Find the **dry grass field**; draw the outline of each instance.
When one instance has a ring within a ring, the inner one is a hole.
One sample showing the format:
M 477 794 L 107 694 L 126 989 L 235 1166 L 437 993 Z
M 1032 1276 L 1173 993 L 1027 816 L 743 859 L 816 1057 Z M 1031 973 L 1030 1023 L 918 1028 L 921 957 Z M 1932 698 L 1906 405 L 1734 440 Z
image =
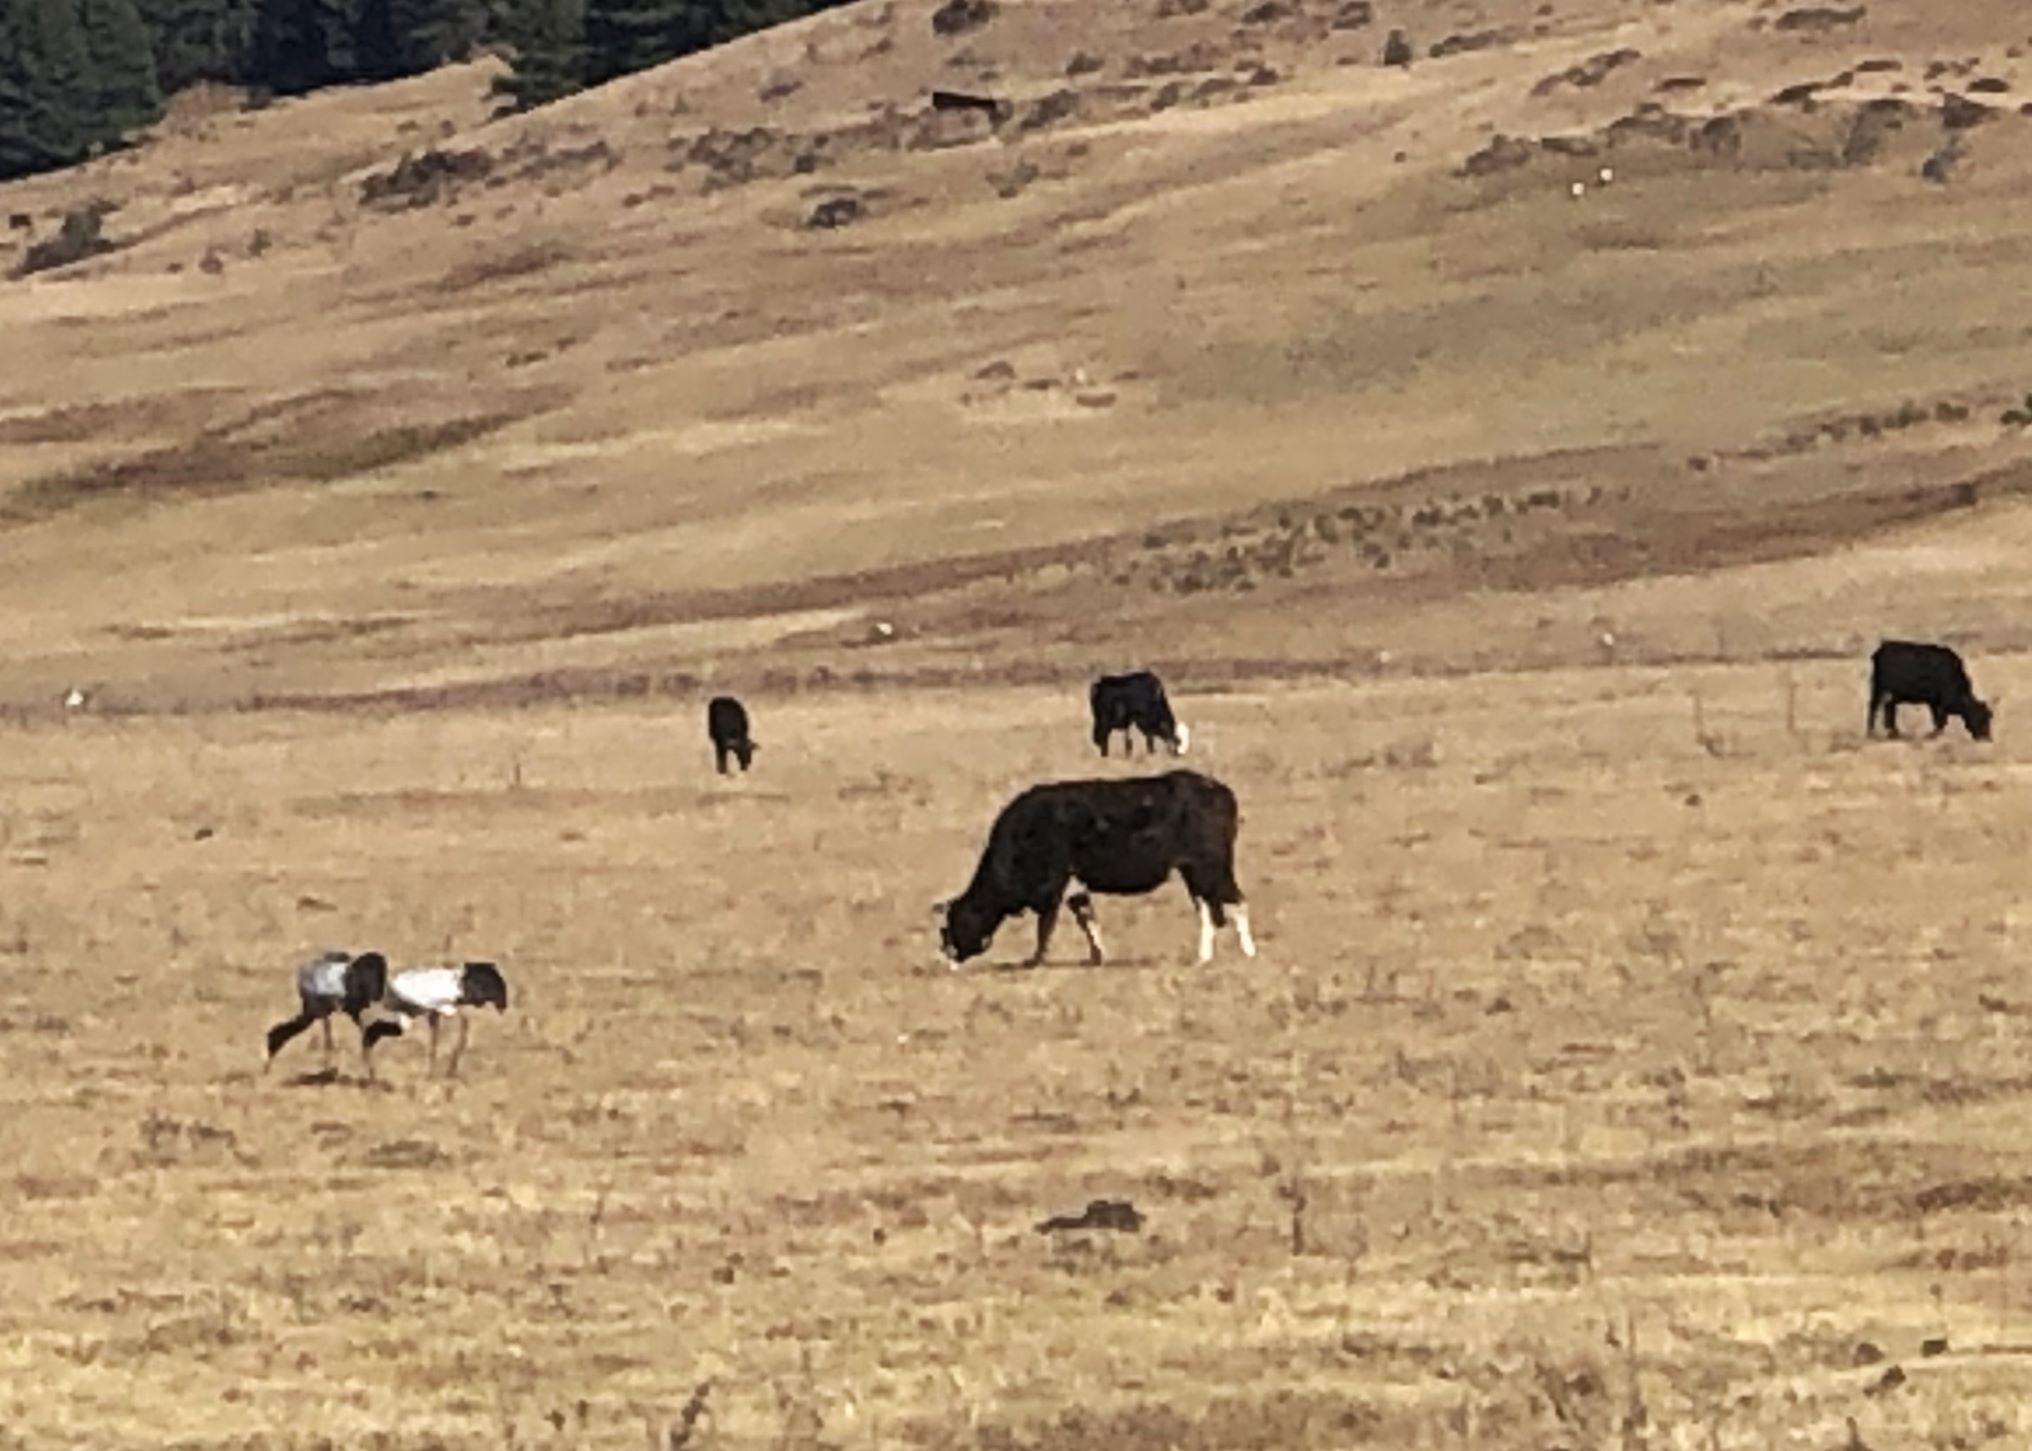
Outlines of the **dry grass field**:
M 94 197 L 116 250 L 0 289 L 0 1194 L 0 1448 L 1045 1448 L 1906 1451 L 2032 1446 L 2032 1069 L 2025 909 L 2032 549 L 2032 19 L 2020 4 L 1227 0 L 1011 0 L 964 34 L 939 34 L 925 0 L 866 1 L 522 117 L 489 119 L 490 63 L 251 111 L 193 96 L 136 151 L 0 190 L 0 269 Z M 938 961 L 930 905 L 963 886 L 995 808 L 1036 779 L 1145 768 L 1092 755 L 1086 679 L 1152 664 L 1244 811 L 1238 865 L 1264 951 L 1195 967 L 1184 891 L 1099 903 L 1115 961 L 1091 970 L 1069 925 L 1048 968 L 1026 973 L 1027 920 L 962 973 Z M 513 1005 L 479 1020 L 459 1078 L 427 1081 L 417 1041 L 387 1044 L 378 1086 L 309 1034 L 263 1071 L 261 1032 L 293 1011 L 292 962 L 326 944 L 503 964 Z M 1864 740 L 1866 652 L 1884 634 L 1953 640 L 1999 709 L 1998 739 Z M 762 752 L 748 777 L 712 775 L 702 702 L 723 687 L 749 700 Z M 1096 1197 L 1134 1201 L 1141 1232 L 1038 1230 Z M 928 110 L 933 85 L 1003 98 L 1001 122 Z M 1377 64 L 1399 26 L 1414 63 Z

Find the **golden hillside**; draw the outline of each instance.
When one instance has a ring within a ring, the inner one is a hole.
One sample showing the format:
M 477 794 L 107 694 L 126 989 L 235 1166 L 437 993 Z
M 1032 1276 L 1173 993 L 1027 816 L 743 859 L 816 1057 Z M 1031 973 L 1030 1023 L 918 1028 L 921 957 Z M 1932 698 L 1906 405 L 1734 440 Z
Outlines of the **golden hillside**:
M 2032 1190 L 2024 900 L 2032 383 L 2032 19 L 2019 1 L 1426 0 L 1009 0 L 957 35 L 903 0 L 855 5 L 514 119 L 488 120 L 490 64 L 247 111 L 193 96 L 137 151 L 0 191 L 4 269 L 96 197 L 116 251 L 0 285 L 0 1275 L 0 1448 L 750 1451 L 1411 1451 L 2003 1451 L 2032 1444 L 2021 1233 Z M 962 887 L 996 806 L 1039 778 L 1148 769 L 1089 747 L 1086 677 L 1153 664 L 1243 813 L 1237 864 L 1264 952 L 1191 966 L 1193 916 L 1178 889 L 1099 904 L 1115 960 L 1090 971 L 1068 925 L 1049 970 L 1019 973 L 1027 921 L 960 974 L 939 963 L 928 906 Z M 479 1016 L 459 1078 L 429 1080 L 415 1041 L 383 1045 L 378 1089 L 362 1082 L 349 1023 L 262 1060 L 300 952 L 330 945 L 503 965 L 513 1006 Z M 1951 639 L 1999 710 L 1997 740 L 1863 741 L 1865 652 L 1880 634 Z M 755 772 L 712 776 L 701 705 L 728 684 L 755 710 Z M 1039 1230 L 1096 1197 L 1134 1200 L 1140 1232 Z M 931 108 L 934 88 L 995 97 L 997 116 Z
M 1974 494 L 1977 513 L 1921 532 L 1988 548 L 2012 528 L 2026 432 L 1999 422 L 2032 385 L 2027 339 L 2003 309 L 2029 265 L 2023 20 L 2010 5 L 1727 5 L 1159 4 L 1093 17 L 1089 6 L 1023 3 L 948 38 L 919 4 L 854 5 L 517 119 L 486 120 L 487 65 L 240 114 L 191 106 L 140 151 L 6 193 L 46 231 L 68 203 L 104 196 L 115 254 L 0 290 L 0 479 L 9 507 L 8 645 L 18 700 L 83 675 L 141 706 L 446 687 L 674 688 L 701 672 L 753 682 L 764 668 L 936 679 L 1000 659 L 1058 671 L 1141 654 L 1185 671 L 1281 660 L 1341 668 L 1379 649 L 1461 665 L 1464 627 L 1480 660 L 1576 657 L 1597 631 L 1460 615 L 1467 592 L 1696 575 L 1715 581 L 1589 597 L 1667 653 L 1844 648 L 1877 623 L 1787 613 L 1831 588 L 1807 566 L 1751 600 L 1729 572 L 1753 561 L 1833 555 L 1867 600 L 1910 559 L 1867 552 Z M 1905 618 L 1999 638 L 1960 593 L 1987 556 L 1958 552 Z M 936 86 L 1004 99 L 1005 119 L 930 109 Z M 1387 30 L 1402 23 L 1418 58 L 1404 69 L 1378 64 Z M 808 225 L 837 198 L 857 210 L 848 226 Z M 899 627 L 895 644 L 861 652 L 877 617 Z

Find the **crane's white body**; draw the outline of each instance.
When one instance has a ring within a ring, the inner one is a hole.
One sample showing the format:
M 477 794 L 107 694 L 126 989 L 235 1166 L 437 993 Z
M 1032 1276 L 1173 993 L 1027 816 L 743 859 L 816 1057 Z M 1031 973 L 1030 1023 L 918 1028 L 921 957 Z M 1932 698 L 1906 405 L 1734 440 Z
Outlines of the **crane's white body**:
M 450 1017 L 458 1021 L 458 1036 L 447 1065 L 447 1074 L 455 1074 L 470 1032 L 470 1021 L 459 1008 L 489 1001 L 484 985 L 477 996 L 470 993 L 469 971 L 484 969 L 504 995 L 495 1006 L 505 1006 L 505 993 L 491 964 L 468 964 L 463 967 L 439 966 L 413 968 L 395 974 L 388 980 L 381 1005 L 403 1020 L 426 1019 L 430 1029 L 429 1072 L 435 1069 L 442 1021 Z
M 461 1002 L 463 975 L 461 969 L 450 967 L 426 967 L 410 969 L 394 974 L 389 981 L 385 1002 L 390 1008 L 409 1017 L 430 1016 L 434 1018 L 456 1015 Z

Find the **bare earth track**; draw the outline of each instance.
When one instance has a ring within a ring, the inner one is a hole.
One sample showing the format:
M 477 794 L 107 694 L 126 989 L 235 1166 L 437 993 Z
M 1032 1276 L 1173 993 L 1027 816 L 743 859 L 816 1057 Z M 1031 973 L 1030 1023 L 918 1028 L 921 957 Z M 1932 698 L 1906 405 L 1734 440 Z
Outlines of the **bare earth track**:
M 191 98 L 135 152 L 6 189 L 3 265 L 94 196 L 116 251 L 0 287 L 0 1094 L 0 1447 L 1515 1448 L 2006 1448 L 2031 1439 L 2032 1285 L 2017 1267 L 2032 1190 L 2021 713 L 2032 700 L 2032 325 L 2032 20 L 2018 4 L 1485 3 L 1014 3 L 959 36 L 905 2 L 854 5 L 517 119 L 487 119 L 488 64 L 247 113 Z M 952 974 L 935 963 L 930 903 L 961 886 L 995 807 L 1029 781 L 1091 770 L 1085 680 L 1151 664 L 1244 809 L 1238 865 L 1265 953 L 1196 969 L 1183 890 L 1102 907 L 1115 964 Z M 288 1013 L 291 956 L 330 943 L 502 961 L 516 1005 L 478 1021 L 460 1082 L 425 1083 L 414 1043 L 391 1044 L 378 1092 L 306 1037 L 262 1075 L 260 1031 Z M 1952 639 L 1999 710 L 1999 741 L 1863 742 L 1865 652 L 1880 634 Z M 747 779 L 711 777 L 702 702 L 723 687 L 749 699 L 762 752 Z M 1097 1197 L 1134 1200 L 1142 1232 L 1034 1230 Z M 1001 120 L 928 109 L 934 86 L 1003 97 Z M 1399 26 L 1414 64 L 1376 63 Z

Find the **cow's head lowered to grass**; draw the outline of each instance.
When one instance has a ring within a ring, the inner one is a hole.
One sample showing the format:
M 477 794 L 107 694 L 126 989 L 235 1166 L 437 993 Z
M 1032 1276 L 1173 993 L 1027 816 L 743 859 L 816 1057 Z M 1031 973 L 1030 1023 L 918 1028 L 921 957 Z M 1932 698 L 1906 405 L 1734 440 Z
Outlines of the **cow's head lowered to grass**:
M 1001 920 L 1000 916 L 961 897 L 939 902 L 933 909 L 939 923 L 941 953 L 954 967 L 986 951 Z

